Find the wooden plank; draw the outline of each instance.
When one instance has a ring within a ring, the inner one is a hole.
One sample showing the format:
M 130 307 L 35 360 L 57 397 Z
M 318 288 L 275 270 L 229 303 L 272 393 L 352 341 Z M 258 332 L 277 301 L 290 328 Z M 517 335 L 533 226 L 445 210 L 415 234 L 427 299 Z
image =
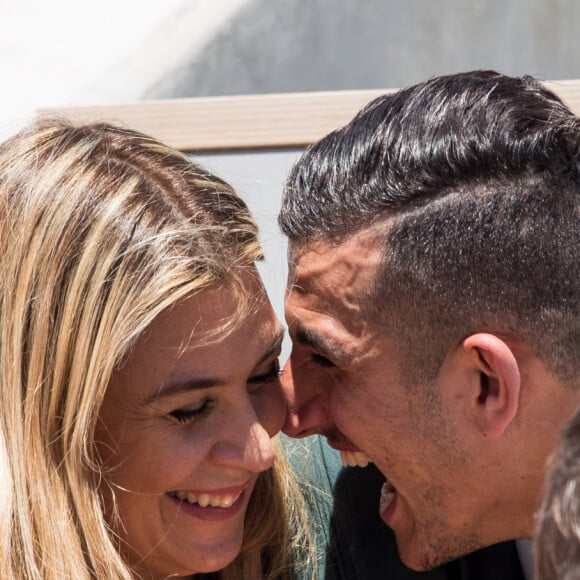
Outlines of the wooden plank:
M 580 79 L 573 79 L 575 80 L 547 81 L 545 84 L 559 96 L 577 116 L 580 116 Z
M 185 151 L 204 151 L 304 147 L 336 128 L 348 122 L 360 108 L 377 96 L 396 90 L 394 89 L 273 94 L 193 98 L 136 102 L 131 104 L 50 109 L 40 109 L 39 115 L 54 114 L 63 115 L 77 121 L 105 120 L 119 123 L 151 135 L 172 146 Z M 546 83 L 580 116 L 580 80 L 565 80 Z
M 163 100 L 122 105 L 45 110 L 40 113 L 56 113 L 80 120 L 106 120 L 118 122 L 151 135 L 176 148 L 188 151 L 206 151 L 230 149 L 301 147 L 310 143 L 349 120 L 357 110 L 374 97 L 386 91 L 323 92 L 233 96 Z

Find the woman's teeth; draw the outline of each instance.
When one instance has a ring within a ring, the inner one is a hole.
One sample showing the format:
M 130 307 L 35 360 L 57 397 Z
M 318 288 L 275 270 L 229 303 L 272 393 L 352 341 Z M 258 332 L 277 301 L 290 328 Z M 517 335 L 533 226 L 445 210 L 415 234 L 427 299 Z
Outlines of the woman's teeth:
M 381 490 L 380 503 L 380 512 L 384 511 L 391 503 L 395 495 L 396 490 L 392 484 L 387 480 L 383 485 Z
M 214 507 L 227 508 L 231 507 L 240 496 L 243 490 L 236 495 L 228 496 L 211 496 L 213 495 L 203 493 L 198 495 L 181 491 L 175 491 L 170 494 L 182 501 L 186 501 L 191 504 L 197 504 L 202 507 L 207 507 L 209 506 Z
M 341 450 L 340 453 L 341 459 L 343 466 L 353 466 L 366 467 L 370 461 L 364 452 L 346 451 Z

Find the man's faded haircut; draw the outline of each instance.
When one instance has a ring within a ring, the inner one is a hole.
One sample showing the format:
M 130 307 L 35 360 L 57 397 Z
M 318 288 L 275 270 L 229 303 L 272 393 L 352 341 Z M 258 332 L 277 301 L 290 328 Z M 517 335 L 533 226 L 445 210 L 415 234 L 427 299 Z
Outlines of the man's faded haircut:
M 407 382 L 435 376 L 448 349 L 476 331 L 489 331 L 525 340 L 564 383 L 576 384 L 579 372 L 580 186 L 580 121 L 553 92 L 531 77 L 512 78 L 492 71 L 475 71 L 438 77 L 372 101 L 346 126 L 331 133 L 307 150 L 293 168 L 286 184 L 278 223 L 295 246 L 321 240 L 337 244 L 356 233 L 367 232 L 383 249 L 383 264 L 369 293 L 372 315 L 392 334 L 398 337 Z

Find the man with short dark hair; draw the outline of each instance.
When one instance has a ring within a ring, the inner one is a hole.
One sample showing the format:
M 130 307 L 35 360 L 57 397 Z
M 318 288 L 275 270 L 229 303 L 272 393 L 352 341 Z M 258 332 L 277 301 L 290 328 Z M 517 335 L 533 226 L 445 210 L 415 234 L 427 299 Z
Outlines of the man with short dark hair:
M 321 432 L 349 463 L 365 463 L 368 457 L 386 477 L 380 499 L 381 518 L 395 533 L 401 560 L 413 570 L 426 570 L 495 542 L 534 536 L 534 515 L 540 501 L 546 460 L 555 445 L 562 425 L 578 404 L 580 364 L 580 121 L 543 85 L 529 77 L 513 78 L 490 71 L 477 71 L 436 78 L 372 101 L 346 126 L 326 136 L 304 153 L 288 177 L 279 222 L 289 241 L 290 268 L 286 315 L 294 346 L 283 380 L 289 406 L 285 432 L 297 438 Z

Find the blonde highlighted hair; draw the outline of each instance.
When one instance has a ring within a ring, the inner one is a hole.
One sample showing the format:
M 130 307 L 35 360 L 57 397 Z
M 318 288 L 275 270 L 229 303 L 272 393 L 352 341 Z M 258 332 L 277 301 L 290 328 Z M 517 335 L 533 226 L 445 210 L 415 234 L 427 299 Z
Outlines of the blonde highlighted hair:
M 133 575 L 117 551 L 104 515 L 98 490 L 102 472 L 94 446 L 94 431 L 100 406 L 112 373 L 139 336 L 159 313 L 190 293 L 225 284 L 238 287 L 241 313 L 249 299 L 237 283 L 240 274 L 262 257 L 256 226 L 243 202 L 227 183 L 194 164 L 185 156 L 144 135 L 105 124 L 78 126 L 52 119 L 39 122 L 0 146 L 0 475 L 0 578 L 57 580 L 98 578 L 127 579 Z M 241 556 L 217 578 L 292 578 L 292 558 L 306 529 L 298 531 L 303 509 L 285 459 L 279 456 L 273 469 L 261 476 L 248 512 L 245 541 Z
M 538 530 L 535 542 L 536 573 L 534 577 L 538 580 L 575 580 L 580 577 L 580 409 L 577 409 L 575 414 L 564 426 L 559 446 L 551 458 L 549 471 L 546 480 L 543 502 L 537 517 Z

